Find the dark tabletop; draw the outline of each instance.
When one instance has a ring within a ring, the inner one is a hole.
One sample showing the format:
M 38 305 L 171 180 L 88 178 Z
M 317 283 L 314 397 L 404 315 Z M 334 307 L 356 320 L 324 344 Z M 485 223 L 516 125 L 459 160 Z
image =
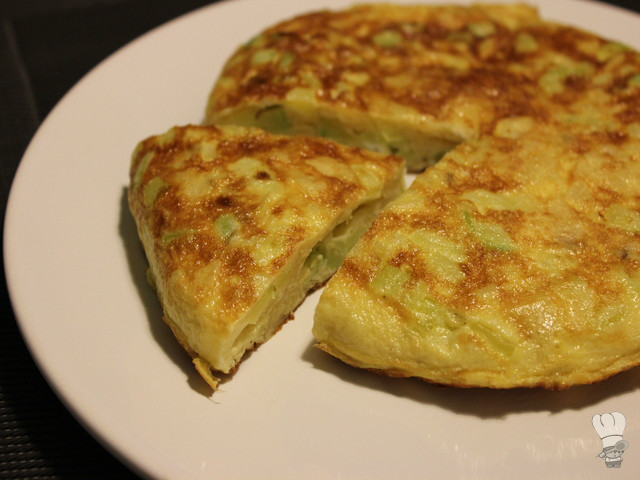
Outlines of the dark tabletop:
M 4 208 L 13 176 L 27 144 L 46 115 L 67 90 L 101 60 L 137 36 L 179 15 L 212 2 L 208 0 L 0 0 L 0 200 L 2 225 L 4 220 Z M 12 313 L 2 274 L 0 288 L 0 465 L 0 479 L 138 478 L 92 438 L 63 406 L 40 374 L 23 343 Z M 607 2 L 640 12 L 640 0 L 612 0 Z

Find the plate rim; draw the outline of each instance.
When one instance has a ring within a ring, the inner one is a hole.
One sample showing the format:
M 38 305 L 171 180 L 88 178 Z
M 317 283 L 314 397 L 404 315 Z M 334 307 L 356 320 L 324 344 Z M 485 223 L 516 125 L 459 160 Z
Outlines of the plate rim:
M 258 0 L 223 0 L 223 1 L 198 8 L 173 19 L 141 35 L 109 55 L 83 76 L 61 99 L 42 122 L 26 148 L 12 181 L 5 210 L 5 217 L 3 229 L 3 258 L 7 288 L 16 323 L 29 352 L 47 383 L 75 419 L 104 447 L 120 461 L 133 471 L 141 475 L 158 477 L 160 472 L 136 458 L 133 458 L 121 449 L 107 433 L 97 428 L 94 419 L 88 417 L 85 409 L 78 405 L 76 399 L 70 398 L 59 380 L 60 372 L 51 372 L 46 365 L 46 359 L 42 357 L 43 353 L 35 346 L 36 340 L 28 326 L 29 320 L 23 310 L 23 292 L 19 292 L 14 279 L 16 270 L 19 266 L 13 252 L 13 242 L 17 241 L 11 235 L 20 199 L 22 185 L 29 180 L 31 156 L 40 142 L 45 142 L 49 125 L 56 121 L 66 103 L 80 89 L 98 75 L 107 65 L 112 64 L 116 57 L 144 42 L 148 42 L 162 31 L 167 31 L 179 23 L 187 23 L 194 17 L 208 11 L 215 11 L 232 6 L 238 9 L 237 5 L 252 5 Z M 618 14 L 633 15 L 640 25 L 640 14 L 613 5 L 605 4 L 593 0 L 578 0 L 605 10 L 616 10 Z M 538 0 L 535 4 L 552 2 L 554 0 Z M 295 0 L 282 0 L 282 3 L 291 3 Z M 319 1 L 312 5 L 328 3 Z M 577 0 L 566 3 L 579 3 Z M 447 0 L 445 3 L 456 3 Z

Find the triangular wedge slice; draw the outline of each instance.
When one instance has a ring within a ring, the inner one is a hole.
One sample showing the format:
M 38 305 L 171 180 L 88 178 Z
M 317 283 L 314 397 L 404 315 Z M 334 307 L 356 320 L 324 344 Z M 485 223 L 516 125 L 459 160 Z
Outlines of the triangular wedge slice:
M 503 388 L 540 386 L 553 389 L 595 382 L 640 363 L 640 139 L 640 123 L 616 124 L 609 129 L 570 122 L 539 125 L 518 118 L 496 127 L 496 134 L 459 146 L 420 176 L 403 195 L 386 207 L 324 289 L 316 310 L 313 331 L 320 348 L 352 365 L 396 376 L 411 376 L 453 386 Z
M 234 369 L 246 351 L 270 338 L 313 288 L 323 284 L 336 269 L 358 237 L 367 229 L 382 206 L 403 190 L 404 163 L 401 159 L 342 146 L 320 139 L 274 136 L 257 129 L 185 126 L 142 141 L 134 151 L 130 173 L 129 202 L 149 263 L 149 276 L 156 289 L 164 311 L 164 318 L 181 344 L 193 358 L 197 369 L 214 389 L 218 383 L 217 372 L 228 373 Z

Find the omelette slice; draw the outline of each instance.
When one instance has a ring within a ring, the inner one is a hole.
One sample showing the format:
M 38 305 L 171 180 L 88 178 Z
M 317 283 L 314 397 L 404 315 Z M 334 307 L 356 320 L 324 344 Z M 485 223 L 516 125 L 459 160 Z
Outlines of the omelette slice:
M 210 95 L 206 116 L 206 122 L 259 126 L 275 133 L 305 134 L 330 138 L 339 142 L 404 157 L 410 171 L 418 171 L 434 163 L 459 142 L 476 138 L 491 128 L 496 119 L 546 110 L 548 98 L 537 83 L 548 67 L 563 64 L 567 35 L 540 20 L 534 8 L 523 4 L 458 6 L 454 5 L 358 5 L 345 10 L 316 12 L 294 18 L 269 28 L 239 48 L 226 63 Z M 566 67 L 570 72 L 577 62 L 567 60 Z
M 402 159 L 340 146 L 323 139 L 274 136 L 258 129 L 235 127 L 215 127 L 183 126 L 142 141 L 133 154 L 130 172 L 129 203 L 149 264 L 149 277 L 156 290 L 164 311 L 164 319 L 182 345 L 192 357 L 197 369 L 214 390 L 218 383 L 217 372 L 228 373 L 234 369 L 246 351 L 270 338 L 313 288 L 323 284 L 337 268 L 358 237 L 367 229 L 382 206 L 403 190 L 404 164 Z
M 611 130 L 581 125 L 572 119 L 540 125 L 525 118 L 513 118 L 497 125 L 493 134 L 457 147 L 437 164 L 420 175 L 405 193 L 386 207 L 348 256 L 324 289 L 315 313 L 313 332 L 320 348 L 349 364 L 394 376 L 417 377 L 436 383 L 464 387 L 543 387 L 556 390 L 597 381 L 640 364 L 640 122 L 620 123 Z

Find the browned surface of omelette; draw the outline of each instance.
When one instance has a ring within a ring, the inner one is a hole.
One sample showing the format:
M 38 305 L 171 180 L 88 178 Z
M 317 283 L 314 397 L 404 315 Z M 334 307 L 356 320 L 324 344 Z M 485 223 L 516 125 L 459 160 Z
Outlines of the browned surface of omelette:
M 164 134 L 148 138 L 140 143 L 132 156 L 129 201 L 150 266 L 150 274 L 163 306 L 165 319 L 205 376 L 207 369 L 229 372 L 248 348 L 267 339 L 304 297 L 308 289 L 325 280 L 330 273 L 321 254 L 311 258 L 312 249 L 339 224 L 357 217 L 353 210 L 370 202 L 381 201 L 391 183 L 402 187 L 403 160 L 337 145 L 321 139 L 273 136 L 259 130 L 239 127 L 188 126 L 174 128 Z
M 541 20 L 533 8 L 522 4 L 461 6 L 449 5 L 359 5 L 347 10 L 314 12 L 283 22 L 268 29 L 238 49 L 226 64 L 211 94 L 207 111 L 207 122 L 244 122 L 285 133 L 304 132 L 397 154 L 406 159 L 411 170 L 431 164 L 457 143 L 491 133 L 498 119 L 524 115 L 543 122 L 560 114 L 581 115 L 600 108 L 617 121 L 627 121 L 638 114 L 637 96 L 616 95 L 630 83 L 639 83 L 637 54 L 630 49 L 578 29 Z M 420 150 L 424 144 L 432 144 L 428 150 Z
M 315 93 L 316 101 L 368 113 L 393 114 L 394 105 L 443 121 L 461 120 L 461 126 L 474 130 L 486 125 L 498 115 L 518 109 L 529 112 L 535 98 L 529 87 L 536 79 L 508 67 L 513 62 L 527 60 L 528 55 L 517 53 L 513 48 L 518 32 L 535 32 L 542 27 L 534 10 L 527 7 L 503 9 L 486 7 L 362 5 L 343 11 L 321 11 L 298 17 L 270 28 L 239 49 L 226 66 L 211 97 L 209 116 L 214 117 L 227 109 L 264 100 L 282 100 L 295 88 L 311 88 Z M 466 97 L 479 104 L 466 106 Z

